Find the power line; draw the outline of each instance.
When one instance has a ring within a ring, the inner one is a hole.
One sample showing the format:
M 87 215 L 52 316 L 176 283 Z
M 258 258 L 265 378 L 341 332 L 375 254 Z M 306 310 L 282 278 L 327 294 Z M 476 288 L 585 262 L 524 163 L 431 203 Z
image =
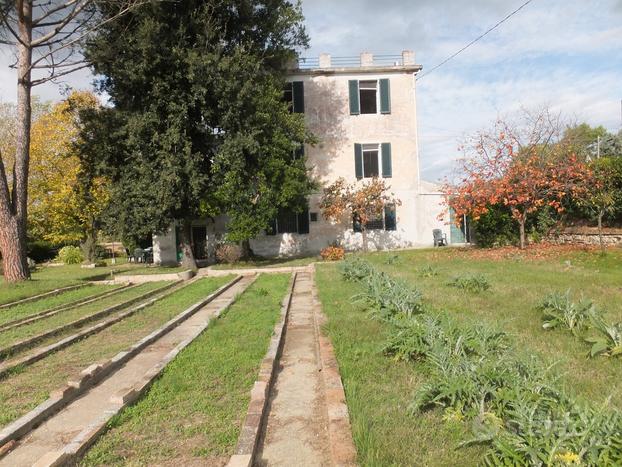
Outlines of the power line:
M 428 75 L 454 58 L 477 42 L 483 38 L 498 27 L 520 11 L 534 0 L 528 0 L 520 6 L 482 34 L 470 42 L 462 48 L 432 68 L 428 71 L 423 73 L 416 78 L 418 80 Z

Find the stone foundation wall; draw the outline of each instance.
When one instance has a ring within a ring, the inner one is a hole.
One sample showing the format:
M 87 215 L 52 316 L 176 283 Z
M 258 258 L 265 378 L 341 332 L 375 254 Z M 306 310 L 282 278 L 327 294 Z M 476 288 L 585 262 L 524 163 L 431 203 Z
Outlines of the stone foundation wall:
M 549 237 L 550 241 L 557 244 L 574 244 L 599 245 L 599 240 L 598 229 L 594 227 L 585 227 L 581 228 L 568 228 L 560 232 L 555 233 Z M 612 228 L 603 228 L 602 240 L 605 245 L 612 246 L 622 246 L 622 229 Z

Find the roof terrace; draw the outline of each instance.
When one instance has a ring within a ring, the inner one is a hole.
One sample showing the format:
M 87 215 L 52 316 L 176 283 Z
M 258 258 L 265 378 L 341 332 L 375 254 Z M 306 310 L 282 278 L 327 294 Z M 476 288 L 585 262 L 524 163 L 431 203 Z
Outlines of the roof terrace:
M 418 71 L 423 68 L 415 63 L 415 55 L 413 51 L 405 50 L 401 54 L 383 55 L 375 55 L 369 52 L 364 52 L 357 56 L 332 56 L 326 53 L 322 53 L 319 57 L 301 57 L 293 64 L 292 68 L 297 71 L 315 71 L 319 70 L 336 72 L 341 70 L 348 71 L 367 69 L 374 71 L 389 69 L 393 70 L 398 69 L 405 71 Z

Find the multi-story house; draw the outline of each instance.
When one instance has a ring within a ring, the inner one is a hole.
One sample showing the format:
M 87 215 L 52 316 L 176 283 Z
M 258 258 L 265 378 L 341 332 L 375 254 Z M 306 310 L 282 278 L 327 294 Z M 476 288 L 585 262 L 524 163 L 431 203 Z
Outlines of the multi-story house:
M 416 76 L 422 67 L 414 62 L 414 52 L 405 51 L 399 56 L 375 56 L 366 52 L 355 58 L 331 58 L 327 53 L 314 60 L 301 60 L 291 71 L 285 91 L 285 99 L 289 101 L 294 112 L 304 113 L 306 124 L 319 141 L 317 145 L 304 147 L 312 176 L 324 186 L 342 177 L 349 182 L 363 181 L 376 177 L 384 178 L 401 204 L 397 206 L 386 206 L 383 215 L 368 225 L 369 247 L 377 249 L 390 249 L 433 244 L 432 229 L 441 229 L 454 244 L 465 241 L 460 232 L 438 218 L 443 211 L 441 192 L 436 185 L 420 180 L 416 102 Z M 324 219 L 319 208 L 321 192 L 310 196 L 307 211 L 300 214 L 281 212 L 267 232 L 250 241 L 254 252 L 264 256 L 291 255 L 317 252 L 332 243 L 340 243 L 348 249 L 361 247 L 362 237 L 352 219 L 345 219 L 339 224 Z M 212 221 L 197 221 L 193 229 L 193 247 L 198 258 L 209 258 L 216 242 L 225 234 L 226 217 Z M 175 262 L 176 258 L 175 232 L 172 228 L 167 234 L 154 237 L 154 258 L 157 263 Z

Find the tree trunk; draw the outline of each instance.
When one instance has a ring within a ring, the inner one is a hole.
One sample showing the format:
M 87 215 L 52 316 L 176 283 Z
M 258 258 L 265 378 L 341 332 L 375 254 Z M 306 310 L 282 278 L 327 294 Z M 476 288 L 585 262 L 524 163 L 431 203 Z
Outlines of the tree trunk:
M 246 260 L 250 260 L 254 257 L 254 253 L 250 245 L 250 241 L 249 239 L 245 239 L 240 242 L 240 246 L 242 251 L 242 259 Z
M 526 241 L 525 228 L 526 219 L 524 217 L 520 219 L 519 220 L 519 227 L 520 245 L 520 249 L 525 249 L 526 245 Z
M 0 250 L 2 253 L 2 259 L 4 278 L 5 282 L 12 283 L 30 278 L 30 273 L 27 262 L 26 242 L 19 237 L 15 218 L 10 218 L 7 226 L 3 218 L 0 230 Z
M 183 222 L 182 229 L 180 230 L 180 234 L 181 238 L 180 241 L 182 253 L 182 260 L 181 264 L 183 268 L 190 269 L 194 271 L 198 270 L 197 266 L 192 249 L 191 242 L 191 221 L 186 218 Z
M 17 118 L 16 151 L 12 182 L 12 188 L 9 189 L 4 165 L 0 163 L 0 250 L 3 256 L 4 279 L 8 282 L 15 282 L 31 278 L 27 263 L 26 239 L 27 227 L 27 191 L 30 145 L 31 110 L 31 75 L 30 68 L 32 60 L 32 50 L 30 45 L 32 36 L 32 5 L 31 0 L 25 0 L 22 4 L 22 10 L 17 12 L 18 16 L 18 32 L 20 39 L 18 46 Z
M 598 214 L 598 230 L 599 242 L 601 250 L 602 251 L 606 250 L 603 242 L 602 229 L 602 220 L 604 215 L 604 211 L 600 210 Z
M 361 226 L 362 239 L 363 245 L 363 250 L 364 252 L 368 252 L 368 244 L 367 229 L 363 226 Z

